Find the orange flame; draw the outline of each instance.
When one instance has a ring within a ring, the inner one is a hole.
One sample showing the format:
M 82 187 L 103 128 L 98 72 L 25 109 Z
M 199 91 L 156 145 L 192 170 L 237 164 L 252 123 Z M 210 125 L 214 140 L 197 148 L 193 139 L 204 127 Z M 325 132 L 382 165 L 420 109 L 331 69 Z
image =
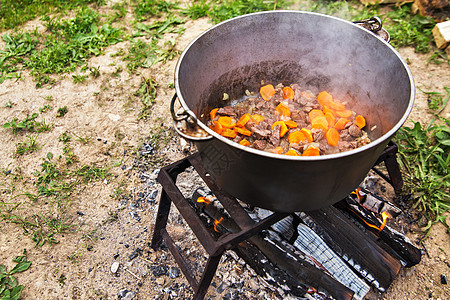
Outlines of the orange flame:
M 379 227 L 372 224 L 370 224 L 363 219 L 364 223 L 366 223 L 368 226 L 377 230 L 380 232 L 383 230 L 387 222 L 387 219 L 391 217 L 388 212 L 382 212 L 382 219 L 383 219 L 382 223 Z
M 363 197 L 360 193 L 361 189 L 360 188 L 356 188 L 355 191 L 354 191 L 350 194 L 355 194 L 360 202 L 361 202 L 362 199 L 363 201 Z
M 214 220 L 214 229 L 216 232 L 220 232 L 219 231 L 217 228 L 217 227 L 220 223 L 221 222 L 223 221 L 223 217 L 222 217 L 218 220 Z
M 196 201 L 199 203 L 205 203 L 206 205 L 210 204 L 211 200 L 207 197 L 198 197 Z

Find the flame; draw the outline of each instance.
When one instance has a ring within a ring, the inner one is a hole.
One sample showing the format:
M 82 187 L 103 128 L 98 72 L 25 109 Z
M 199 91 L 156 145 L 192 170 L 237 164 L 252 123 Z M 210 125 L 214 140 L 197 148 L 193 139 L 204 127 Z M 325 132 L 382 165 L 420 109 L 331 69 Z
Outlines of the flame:
M 222 217 L 218 220 L 214 220 L 214 229 L 216 232 L 220 232 L 219 231 L 217 228 L 217 227 L 220 223 L 221 222 L 223 221 L 223 217 Z
M 312 294 L 316 294 L 317 292 L 317 291 L 314 287 L 310 286 L 307 291 L 307 293 Z
M 380 227 L 374 225 L 367 222 L 363 219 L 364 223 L 368 225 L 368 226 L 377 230 L 380 232 L 383 230 L 387 222 L 387 219 L 391 217 L 391 215 L 385 211 L 386 212 L 382 212 L 382 218 L 383 220 L 381 225 L 380 226 Z
M 206 205 L 210 204 L 211 200 L 210 201 L 209 197 L 198 197 L 196 201 L 199 203 L 205 203 Z
M 361 189 L 360 188 L 356 188 L 351 194 L 355 194 L 360 202 L 361 202 L 362 199 L 363 201 L 363 197 L 360 193 Z

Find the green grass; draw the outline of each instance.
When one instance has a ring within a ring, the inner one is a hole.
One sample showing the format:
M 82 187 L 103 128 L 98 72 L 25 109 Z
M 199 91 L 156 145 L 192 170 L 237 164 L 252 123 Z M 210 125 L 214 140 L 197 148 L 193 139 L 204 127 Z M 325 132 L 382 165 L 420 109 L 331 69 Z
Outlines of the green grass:
M 40 147 L 37 142 L 37 137 L 38 139 L 39 134 L 35 135 L 27 135 L 27 140 L 23 142 L 16 144 L 16 152 L 14 152 L 18 155 L 23 155 L 29 152 L 32 152 L 36 150 L 40 149 Z
M 450 228 L 443 213 L 450 209 L 450 120 L 443 119 L 443 125 L 438 125 L 431 122 L 427 127 L 423 127 L 419 122 L 413 122 L 413 127 L 402 127 L 398 132 L 396 136 L 398 143 L 401 160 L 405 175 L 404 178 L 407 190 L 413 195 L 414 199 L 413 207 L 421 211 L 428 220 L 428 226 L 424 229 L 429 229 L 432 224 L 439 222 Z
M 38 17 L 54 13 L 59 13 L 71 10 L 83 5 L 94 3 L 100 4 L 104 1 L 94 0 L 41 0 L 37 1 L 33 0 L 2 0 L 0 3 L 0 31 L 7 29 L 13 29 L 23 24 L 28 21 Z
M 49 75 L 71 72 L 81 65 L 86 64 L 88 59 L 92 56 L 101 54 L 103 49 L 122 40 L 122 31 L 105 23 L 101 23 L 99 14 L 87 7 L 81 7 L 73 18 L 65 19 L 57 17 L 44 16 L 42 19 L 46 28 L 46 32 L 42 34 L 35 31 L 26 33 L 18 31 L 11 34 L 5 34 L 1 37 L 6 43 L 5 50 L 0 50 L 0 83 L 6 79 L 18 74 L 22 69 L 29 69 L 36 80 L 36 86 L 41 87 L 55 82 Z

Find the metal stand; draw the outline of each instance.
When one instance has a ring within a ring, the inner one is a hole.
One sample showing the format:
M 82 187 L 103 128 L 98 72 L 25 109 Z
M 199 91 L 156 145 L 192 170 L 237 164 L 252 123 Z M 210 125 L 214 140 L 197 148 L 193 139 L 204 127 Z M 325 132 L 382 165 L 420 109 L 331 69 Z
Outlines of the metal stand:
M 198 154 L 196 153 L 177 162 L 161 169 L 157 179 L 163 188 L 160 200 L 151 247 L 156 250 L 161 246 L 162 241 L 164 241 L 188 281 L 193 288 L 195 292 L 193 299 L 203 299 L 215 273 L 221 257 L 224 251 L 231 249 L 239 243 L 269 227 L 287 216 L 289 213 L 274 213 L 261 221 L 256 223 L 252 220 L 235 198 L 228 195 L 217 186 L 213 180 L 209 177 L 201 162 Z M 176 185 L 177 175 L 185 171 L 189 166 L 193 166 L 200 176 L 222 205 L 234 219 L 241 231 L 234 233 L 228 233 L 221 236 L 216 240 L 204 225 L 200 218 Z M 199 282 L 195 277 L 191 267 L 183 257 L 181 253 L 167 231 L 166 227 L 171 204 L 173 202 L 200 242 L 209 256 L 203 273 Z
M 199 154 L 196 153 L 161 169 L 157 179 L 163 189 L 161 195 L 151 246 L 154 250 L 158 250 L 163 240 L 188 281 L 195 291 L 193 299 L 203 299 L 208 289 L 224 251 L 232 249 L 239 243 L 247 240 L 251 237 L 274 224 L 290 214 L 276 212 L 257 223 L 253 221 L 236 199 L 232 197 L 219 188 L 216 184 L 207 174 L 200 159 Z M 237 232 L 224 234 L 216 240 L 206 227 L 189 202 L 183 195 L 176 185 L 177 176 L 182 173 L 190 166 L 194 168 L 224 208 L 232 217 L 241 230 Z M 209 256 L 203 273 L 199 282 L 195 277 L 192 269 L 188 262 L 183 258 L 182 254 L 166 230 L 167 221 L 172 201 L 173 202 L 200 242 Z M 396 193 L 400 192 L 403 182 L 398 164 L 396 160 L 397 146 L 391 141 L 372 169 L 394 187 Z M 387 176 L 374 167 L 384 161 L 389 175 Z

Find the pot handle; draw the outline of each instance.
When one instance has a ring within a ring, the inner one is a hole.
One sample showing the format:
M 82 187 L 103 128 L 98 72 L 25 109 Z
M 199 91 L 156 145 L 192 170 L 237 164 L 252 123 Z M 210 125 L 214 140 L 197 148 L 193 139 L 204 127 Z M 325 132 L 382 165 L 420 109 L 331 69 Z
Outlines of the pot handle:
M 353 23 L 361 26 L 370 31 L 382 39 L 389 43 L 390 39 L 390 36 L 388 32 L 383 28 L 382 27 L 382 20 L 378 16 L 374 16 L 369 19 L 367 19 L 355 21 Z
M 204 130 L 197 124 L 198 120 L 195 115 L 191 110 L 187 110 L 183 108 L 176 112 L 175 111 L 175 102 L 178 97 L 176 93 L 175 93 L 171 101 L 170 106 L 170 110 L 172 117 L 175 124 L 175 129 L 179 135 L 188 140 L 191 141 L 197 142 L 209 140 L 214 137 L 208 133 Z

